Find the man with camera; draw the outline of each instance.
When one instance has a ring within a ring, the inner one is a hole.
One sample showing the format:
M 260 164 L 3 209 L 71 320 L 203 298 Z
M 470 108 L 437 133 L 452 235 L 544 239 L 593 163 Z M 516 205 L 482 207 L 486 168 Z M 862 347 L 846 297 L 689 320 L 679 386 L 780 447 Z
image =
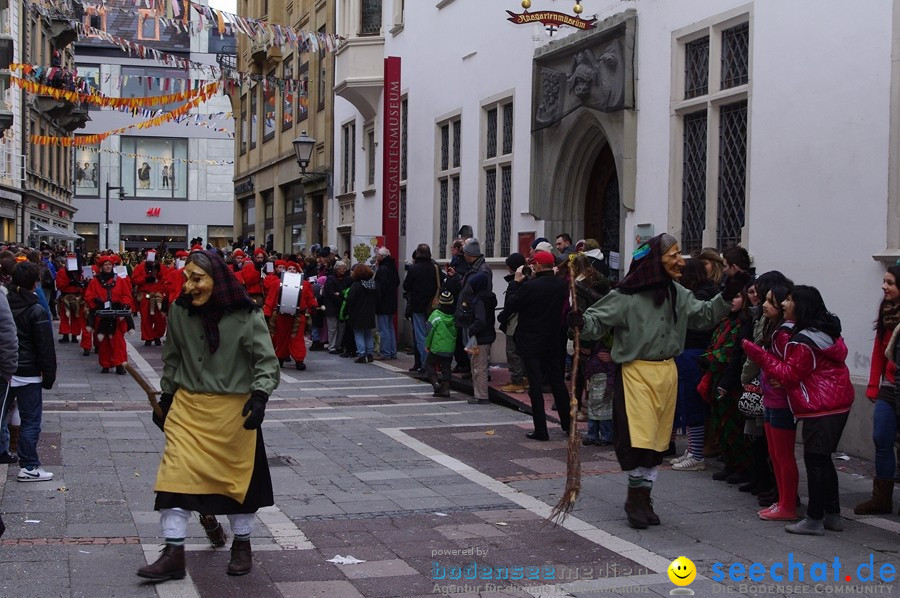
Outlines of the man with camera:
M 564 346 L 560 337 L 564 333 L 563 316 L 568 289 L 565 278 L 554 276 L 555 258 L 550 252 L 536 251 L 532 259 L 532 279 L 526 280 L 528 266 L 521 266 L 515 271 L 514 279 L 508 289 L 501 321 L 507 321 L 514 314 L 519 315 L 513 338 L 528 381 L 528 390 L 535 430 L 525 435 L 530 439 L 545 441 L 549 440 L 542 390 L 543 385 L 549 385 L 553 394 L 562 430 L 567 433 L 570 423 L 568 403 L 569 399 L 564 380 L 563 357 Z

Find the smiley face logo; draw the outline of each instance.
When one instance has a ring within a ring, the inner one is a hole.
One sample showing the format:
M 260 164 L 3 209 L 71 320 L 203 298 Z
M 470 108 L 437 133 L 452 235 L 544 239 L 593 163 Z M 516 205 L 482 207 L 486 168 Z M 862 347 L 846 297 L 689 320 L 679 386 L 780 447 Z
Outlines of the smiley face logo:
M 670 581 L 677 586 L 688 586 L 694 581 L 697 571 L 693 562 L 685 556 L 680 556 L 669 565 L 667 570 Z

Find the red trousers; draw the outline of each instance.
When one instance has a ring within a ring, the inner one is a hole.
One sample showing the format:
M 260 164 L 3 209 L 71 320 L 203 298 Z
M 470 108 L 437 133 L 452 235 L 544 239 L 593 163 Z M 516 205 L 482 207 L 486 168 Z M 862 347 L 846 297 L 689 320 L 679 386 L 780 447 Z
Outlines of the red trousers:
M 76 309 L 67 311 L 66 307 L 62 301 L 58 302 L 59 330 L 59 334 L 63 335 L 70 334 L 78 337 L 84 327 L 83 310 Z
M 93 338 L 96 333 L 96 321 L 94 330 L 90 330 L 86 327 L 83 329 L 83 333 L 81 337 L 80 344 L 81 348 L 89 351 L 93 348 L 94 342 L 95 342 Z
M 119 319 L 116 328 L 115 333 L 111 335 L 103 335 L 102 339 L 98 336 L 99 361 L 100 367 L 109 368 L 127 363 L 127 349 L 124 336 L 127 329 L 127 324 L 123 319 Z
M 143 296 L 140 305 L 141 325 L 141 339 L 145 341 L 151 341 L 160 339 L 165 335 L 167 322 L 166 315 L 151 301 Z M 154 314 L 151 316 L 151 307 L 153 307 Z
M 275 331 L 272 337 L 272 341 L 277 359 L 286 359 L 289 355 L 295 362 L 303 362 L 307 353 L 305 341 L 305 325 L 306 321 L 305 314 L 299 314 L 295 316 L 278 314 L 271 316 L 276 318 Z M 292 333 L 295 319 L 299 321 L 296 334 Z

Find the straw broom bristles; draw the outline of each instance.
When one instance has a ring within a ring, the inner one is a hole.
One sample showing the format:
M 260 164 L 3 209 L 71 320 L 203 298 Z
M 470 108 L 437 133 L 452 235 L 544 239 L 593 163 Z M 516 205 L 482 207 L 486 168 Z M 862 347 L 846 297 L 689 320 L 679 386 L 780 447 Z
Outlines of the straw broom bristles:
M 577 429 L 577 420 L 578 404 L 575 391 L 580 359 L 580 330 L 575 327 L 574 336 L 574 355 L 571 373 L 570 398 L 569 405 L 570 422 L 567 446 L 567 471 L 565 489 L 559 500 L 549 516 L 549 520 L 558 525 L 564 522 L 566 518 L 573 510 L 581 489 L 581 481 L 580 444 Z M 570 303 L 573 309 L 577 309 L 575 275 L 572 265 L 575 254 L 569 256 L 569 269 Z

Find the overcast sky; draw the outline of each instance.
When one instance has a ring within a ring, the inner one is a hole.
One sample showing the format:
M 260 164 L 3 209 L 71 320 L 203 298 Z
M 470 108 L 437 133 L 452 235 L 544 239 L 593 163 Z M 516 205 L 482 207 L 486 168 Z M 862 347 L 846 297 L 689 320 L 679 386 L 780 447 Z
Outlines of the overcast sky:
M 209 6 L 218 9 L 223 10 L 230 13 L 236 13 L 236 0 L 209 0 Z

